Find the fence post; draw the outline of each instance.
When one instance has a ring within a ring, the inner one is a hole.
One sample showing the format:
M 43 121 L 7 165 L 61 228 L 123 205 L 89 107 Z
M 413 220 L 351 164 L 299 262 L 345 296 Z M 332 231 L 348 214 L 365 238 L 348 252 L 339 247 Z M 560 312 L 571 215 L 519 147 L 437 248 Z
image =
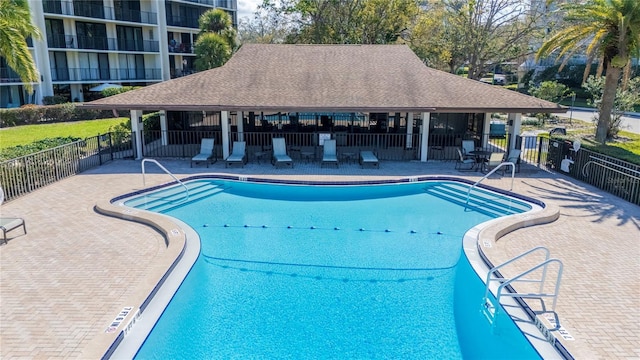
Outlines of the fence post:
M 57 152 L 57 148 L 54 148 L 52 152 L 53 152 L 53 160 L 54 172 L 56 181 L 60 180 L 58 168 L 58 162 L 56 154 Z
M 538 143 L 537 160 L 537 165 L 540 169 L 541 164 L 542 150 L 542 143 L 544 140 L 544 138 L 542 137 L 537 137 L 541 140 Z
M 97 139 L 97 146 L 99 162 L 99 166 L 100 165 L 104 164 L 102 162 L 101 146 L 100 143 L 102 135 L 100 134 L 98 134 Z
M 113 149 L 112 136 L 112 132 L 109 132 L 108 135 L 108 141 L 110 152 L 110 159 L 112 162 L 114 158 Z

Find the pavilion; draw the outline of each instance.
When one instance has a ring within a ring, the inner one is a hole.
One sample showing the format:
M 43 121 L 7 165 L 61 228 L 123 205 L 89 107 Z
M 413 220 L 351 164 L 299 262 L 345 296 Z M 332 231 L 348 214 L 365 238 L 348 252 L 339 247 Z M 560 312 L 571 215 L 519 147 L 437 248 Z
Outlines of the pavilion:
M 520 134 L 521 114 L 566 112 L 557 104 L 427 67 L 406 45 L 300 45 L 244 44 L 224 66 L 83 104 L 88 108 L 130 110 L 132 132 L 135 136 L 137 158 L 142 158 L 142 111 L 160 111 L 160 126 L 163 133 L 182 120 L 179 114 L 200 114 L 197 122 L 191 121 L 187 126 L 202 122 L 211 113 L 216 119 L 215 125 L 221 132 L 222 155 L 226 158 L 230 150 L 230 139 L 242 139 L 245 134 L 253 131 L 346 132 L 360 132 L 403 135 L 402 147 L 414 148 L 420 161 L 427 161 L 428 151 L 436 133 L 467 134 L 475 139 L 479 147 L 487 144 L 492 113 L 508 113 L 507 134 Z M 349 114 L 344 122 L 336 121 L 343 114 Z M 515 141 L 508 141 L 508 148 L 515 147 Z M 168 141 L 163 134 L 162 144 Z

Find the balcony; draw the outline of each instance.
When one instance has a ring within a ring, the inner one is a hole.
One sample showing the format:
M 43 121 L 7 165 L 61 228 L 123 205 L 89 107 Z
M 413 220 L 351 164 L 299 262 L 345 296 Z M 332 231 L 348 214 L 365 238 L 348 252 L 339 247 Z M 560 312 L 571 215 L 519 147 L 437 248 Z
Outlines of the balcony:
M 185 0 L 194 3 L 201 4 L 218 7 L 219 8 L 223 8 L 232 9 L 232 1 L 230 0 Z
M 43 12 L 45 13 L 65 15 L 73 15 L 74 6 L 72 1 L 65 1 L 47 0 L 43 0 Z
M 118 39 L 118 51 L 134 51 L 155 52 L 159 52 L 159 41 L 144 40 L 142 41 L 136 40 Z
M 102 19 L 111 19 L 113 14 L 112 9 L 103 6 L 97 5 L 92 2 L 74 1 L 73 3 L 74 15 L 77 16 Z
M 195 28 L 195 29 L 199 28 L 198 19 L 197 17 L 189 17 L 173 16 L 169 18 L 167 18 L 167 25 L 172 26 L 184 27 L 189 28 Z
M 117 39 L 115 38 L 100 37 L 86 36 L 73 36 L 78 40 L 75 43 L 74 39 L 71 40 L 71 44 L 77 43 L 77 48 L 82 49 L 107 50 L 117 50 Z M 75 48 L 75 46 L 66 46 L 69 47 Z
M 49 48 L 76 48 L 77 43 L 75 40 L 75 36 L 62 34 L 49 34 L 47 37 L 47 44 Z
M 115 11 L 115 18 L 116 20 L 132 22 L 150 24 L 157 24 L 157 13 L 153 12 L 142 11 L 132 10 L 127 10 L 116 8 Z
M 161 69 L 157 68 L 132 69 L 126 68 L 51 68 L 52 78 L 53 81 L 108 81 L 131 80 L 138 80 L 153 81 L 162 79 L 162 73 Z
M 15 71 L 12 68 L 8 67 L 1 67 L 0 70 L 0 83 L 21 83 L 22 81 Z
M 171 41 L 168 46 L 168 51 L 171 53 L 182 53 L 193 54 L 194 52 L 193 44 L 189 43 L 173 43 L 172 45 Z

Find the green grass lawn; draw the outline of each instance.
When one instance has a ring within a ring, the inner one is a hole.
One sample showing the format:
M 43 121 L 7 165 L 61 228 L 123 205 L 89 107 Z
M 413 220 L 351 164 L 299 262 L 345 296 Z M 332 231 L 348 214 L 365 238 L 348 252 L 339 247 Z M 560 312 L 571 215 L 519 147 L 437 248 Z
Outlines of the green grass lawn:
M 114 127 L 123 122 L 127 121 L 127 118 L 116 118 L 112 119 L 101 119 L 85 121 L 70 122 L 34 125 L 27 125 L 0 129 L 0 149 L 4 149 L 20 145 L 27 145 L 36 141 L 48 138 L 65 137 L 73 137 L 84 138 L 96 136 L 108 132 L 110 128 Z

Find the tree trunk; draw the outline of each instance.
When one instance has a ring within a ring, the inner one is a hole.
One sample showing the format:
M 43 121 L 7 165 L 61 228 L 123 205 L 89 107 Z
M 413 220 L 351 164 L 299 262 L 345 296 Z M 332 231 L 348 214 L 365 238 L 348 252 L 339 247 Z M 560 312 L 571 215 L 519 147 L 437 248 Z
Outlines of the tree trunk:
M 596 140 L 602 144 L 606 143 L 609 126 L 611 119 L 611 115 L 613 108 L 619 78 L 622 70 L 613 66 L 609 63 L 607 67 L 607 72 L 605 78 L 604 88 L 598 121 L 596 133 Z

